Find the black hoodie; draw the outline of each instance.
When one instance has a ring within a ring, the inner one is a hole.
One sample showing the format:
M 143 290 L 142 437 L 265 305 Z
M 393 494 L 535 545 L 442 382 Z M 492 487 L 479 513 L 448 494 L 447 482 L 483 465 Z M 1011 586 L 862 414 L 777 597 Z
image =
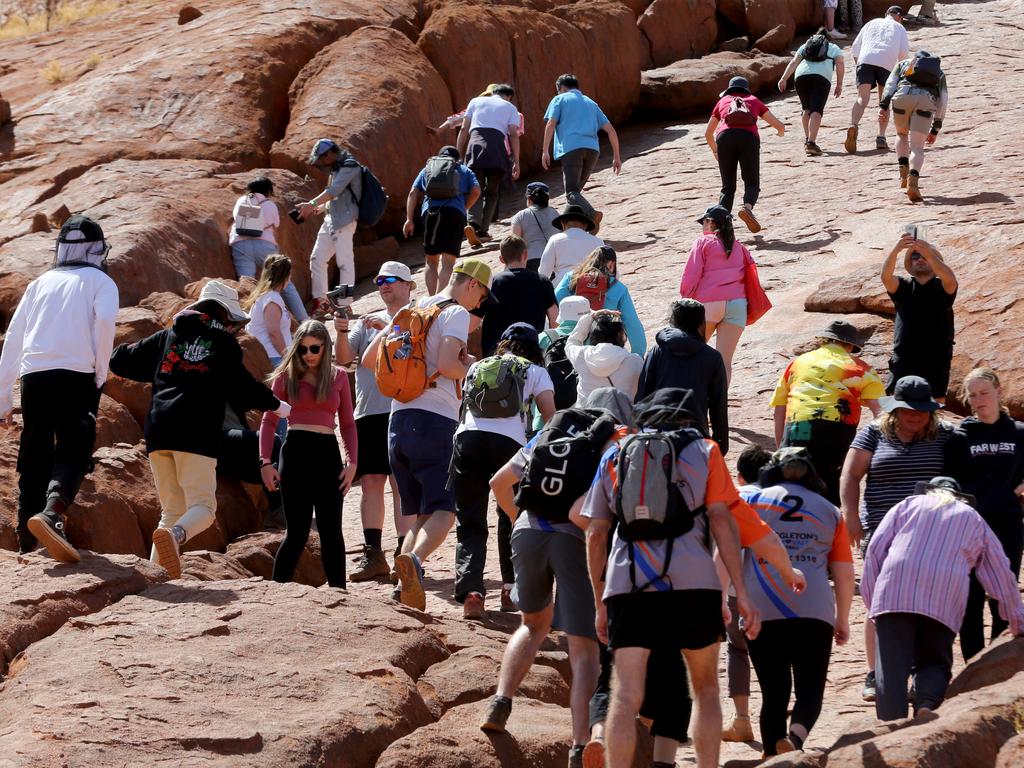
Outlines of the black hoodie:
M 147 451 L 172 450 L 214 457 L 218 456 L 226 402 L 230 400 L 242 409 L 275 410 L 280 404 L 269 388 L 255 379 L 245 368 L 242 361 L 242 351 L 236 338 L 208 316 L 192 310 L 185 310 L 176 316 L 171 327 L 132 344 L 118 345 L 111 358 L 110 371 L 121 377 L 153 384 L 152 401 L 145 425 Z
M 710 435 L 718 445 L 724 456 L 728 451 L 728 389 L 725 365 L 720 353 L 708 345 L 702 337 L 673 327 L 668 327 L 657 333 L 655 345 L 646 355 L 638 384 L 636 402 L 657 390 L 668 387 L 677 387 L 692 390 L 699 417 L 698 428 L 708 436 L 708 414 L 711 427 Z

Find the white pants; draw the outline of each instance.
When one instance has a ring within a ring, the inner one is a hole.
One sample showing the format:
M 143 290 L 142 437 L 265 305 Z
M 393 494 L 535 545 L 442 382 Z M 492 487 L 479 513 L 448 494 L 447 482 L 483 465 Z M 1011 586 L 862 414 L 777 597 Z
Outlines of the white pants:
M 310 267 L 313 299 L 324 299 L 328 290 L 328 264 L 332 253 L 339 269 L 339 284 L 354 285 L 356 281 L 354 262 L 354 250 L 353 239 L 357 226 L 355 221 L 336 229 L 332 228 L 329 215 L 319 230 L 314 246 L 310 255 Z M 353 300 L 349 298 L 340 300 L 341 305 L 350 305 Z

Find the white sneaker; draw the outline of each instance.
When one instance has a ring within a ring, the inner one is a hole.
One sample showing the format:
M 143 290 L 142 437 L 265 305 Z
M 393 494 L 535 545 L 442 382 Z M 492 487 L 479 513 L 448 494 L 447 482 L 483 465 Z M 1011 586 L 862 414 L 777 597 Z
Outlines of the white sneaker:
M 829 38 L 834 39 L 846 39 L 847 35 L 837 30 L 833 29 L 834 30 L 826 30 L 826 34 Z

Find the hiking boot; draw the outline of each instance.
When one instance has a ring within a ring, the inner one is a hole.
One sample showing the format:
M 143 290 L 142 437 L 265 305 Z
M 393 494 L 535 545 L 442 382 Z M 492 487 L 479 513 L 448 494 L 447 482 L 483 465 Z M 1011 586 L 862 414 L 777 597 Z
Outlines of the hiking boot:
M 480 725 L 481 730 L 488 732 L 500 733 L 504 733 L 507 720 L 510 715 L 512 706 L 512 700 L 508 698 L 496 695 L 491 698 L 483 720 Z
M 907 196 L 910 201 L 915 202 L 921 202 L 923 199 L 919 189 L 919 176 L 914 174 L 909 174 L 907 182 Z
M 745 717 L 736 715 L 728 727 L 723 730 L 722 735 L 722 741 L 727 742 L 746 742 L 753 741 L 754 736 L 750 722 L 749 716 Z
M 909 171 L 909 166 L 905 165 L 900 165 L 899 168 L 900 181 L 900 185 L 901 189 L 906 189 L 908 183 Z
M 480 232 L 477 236 L 480 242 L 483 243 L 492 242 L 493 238 L 489 233 L 485 232 Z
M 463 606 L 463 618 L 466 619 L 480 620 L 486 617 L 484 598 L 479 592 L 471 592 L 466 597 Z
M 585 745 L 575 745 L 570 748 L 568 759 L 568 768 L 584 768 L 583 755 L 585 749 Z
M 384 576 L 390 576 L 391 569 L 382 550 L 364 544 L 363 553 L 357 565 L 357 570 L 352 573 L 349 578 L 353 582 L 360 582 L 372 580 Z
M 27 523 L 30 532 L 55 560 L 67 563 L 75 563 L 80 561 L 81 557 L 77 550 L 69 541 L 66 534 L 66 524 L 63 516 L 46 510 L 31 517 Z
M 874 671 L 871 671 L 866 674 L 862 694 L 863 700 L 867 702 L 874 702 L 876 699 L 876 676 Z
M 876 136 L 876 150 L 888 151 L 889 146 L 885 137 L 883 136 Z
M 183 541 L 183 537 L 174 529 L 181 530 L 177 525 L 172 528 L 158 527 L 153 534 L 152 541 L 157 557 L 157 564 L 164 568 L 173 580 L 181 577 L 180 545 Z
M 852 154 L 856 152 L 857 148 L 858 126 L 855 125 L 848 127 L 844 147 L 846 152 Z
M 745 205 L 738 211 L 738 216 L 744 223 L 750 232 L 755 233 L 759 232 L 762 228 L 749 206 Z
M 808 141 L 805 146 L 805 150 L 808 156 L 821 156 L 823 153 L 819 146 L 813 141 Z
M 603 739 L 597 738 L 592 738 L 584 748 L 582 755 L 583 768 L 605 768 L 605 749 Z
M 591 234 L 596 235 L 600 229 L 601 223 L 603 219 L 603 212 L 595 210 L 592 215 L 592 219 L 594 223 L 594 227 Z
M 518 612 L 518 607 L 511 596 L 511 588 L 503 586 L 501 590 L 500 601 L 500 608 L 501 612 L 506 612 L 513 613 Z
M 775 751 L 777 755 L 798 750 L 789 738 L 782 738 L 777 741 L 775 745 Z
M 464 233 L 467 241 L 471 247 L 478 248 L 482 246 L 482 242 L 476 231 L 472 225 L 468 224 L 464 228 Z
M 422 583 L 422 578 L 419 565 L 411 554 L 404 554 L 395 559 L 395 567 L 399 580 L 400 602 L 405 605 L 421 611 L 425 611 L 425 594 Z

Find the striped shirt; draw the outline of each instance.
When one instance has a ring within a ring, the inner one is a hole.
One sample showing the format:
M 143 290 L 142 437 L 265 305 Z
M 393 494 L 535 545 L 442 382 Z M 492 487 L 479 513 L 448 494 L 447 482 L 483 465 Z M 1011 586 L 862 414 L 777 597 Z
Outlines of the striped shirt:
M 851 448 L 870 452 L 872 456 L 860 505 L 860 521 L 866 531 L 874 531 L 890 509 L 914 493 L 916 482 L 927 481 L 941 474 L 943 470 L 945 445 L 952 434 L 952 427 L 940 422 L 937 439 L 930 441 L 916 441 L 909 443 L 887 438 L 876 423 L 872 423 L 861 429 L 851 444 Z
M 914 495 L 894 507 L 884 519 L 872 537 L 866 553 L 860 590 L 871 618 L 887 613 L 916 613 L 931 617 L 958 633 L 963 620 L 969 589 L 969 576 L 972 569 L 988 594 L 999 601 L 999 613 L 1007 620 L 1014 635 L 1024 635 L 1024 609 L 1017 584 L 1001 544 L 978 513 L 968 505 L 939 495 Z

